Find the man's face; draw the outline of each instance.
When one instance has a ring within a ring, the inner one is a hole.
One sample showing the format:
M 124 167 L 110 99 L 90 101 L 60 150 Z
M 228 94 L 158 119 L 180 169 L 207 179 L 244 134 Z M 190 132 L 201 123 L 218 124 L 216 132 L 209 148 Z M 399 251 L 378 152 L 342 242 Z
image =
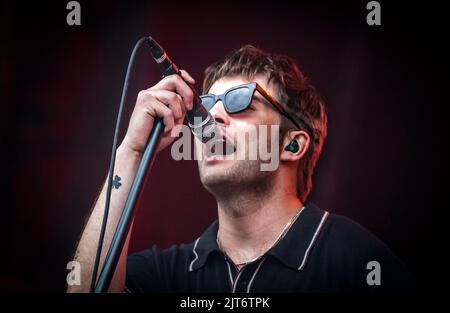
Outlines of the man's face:
M 226 137 L 227 141 L 236 143 L 237 138 L 241 135 L 247 133 L 244 148 L 239 141 L 240 153 L 238 158 L 237 151 L 227 156 L 221 155 L 212 155 L 208 152 L 208 147 L 196 139 L 195 143 L 197 152 L 202 154 L 198 159 L 199 172 L 201 180 L 206 189 L 216 196 L 227 196 L 227 194 L 247 189 L 263 191 L 268 184 L 274 172 L 261 170 L 261 163 L 268 163 L 260 159 L 259 151 L 249 151 L 263 145 L 270 152 L 273 148 L 270 143 L 272 125 L 280 125 L 280 116 L 267 100 L 257 91 L 255 91 L 250 107 L 242 112 L 231 114 L 226 112 L 222 101 L 218 101 L 210 111 L 222 133 Z M 268 83 L 265 77 L 257 76 L 249 80 L 241 76 L 224 77 L 215 82 L 210 89 L 208 93 L 218 95 L 233 87 L 251 82 L 256 82 L 272 96 L 276 95 L 276 87 Z M 260 128 L 267 128 L 266 136 L 262 135 Z M 252 152 L 257 154 L 256 159 L 250 156 Z M 255 130 L 257 135 L 250 136 Z M 277 139 L 276 145 L 280 144 Z M 245 154 L 245 158 L 240 157 Z M 278 158 L 278 149 L 276 157 Z

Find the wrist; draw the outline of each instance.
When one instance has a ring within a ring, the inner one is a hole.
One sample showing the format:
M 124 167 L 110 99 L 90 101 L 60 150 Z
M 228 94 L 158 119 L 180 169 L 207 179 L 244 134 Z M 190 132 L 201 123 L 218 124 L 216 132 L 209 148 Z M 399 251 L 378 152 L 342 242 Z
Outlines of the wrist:
M 117 149 L 117 155 L 124 158 L 128 159 L 130 158 L 137 159 L 141 159 L 143 154 L 142 152 L 132 148 L 127 145 L 123 143 L 119 145 L 119 146 Z

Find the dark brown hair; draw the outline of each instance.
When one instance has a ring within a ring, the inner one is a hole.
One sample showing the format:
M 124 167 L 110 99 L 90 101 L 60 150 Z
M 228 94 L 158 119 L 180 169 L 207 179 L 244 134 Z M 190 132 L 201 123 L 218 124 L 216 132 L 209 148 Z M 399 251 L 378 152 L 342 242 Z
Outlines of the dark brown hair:
M 274 95 L 290 115 L 296 119 L 305 131 L 310 134 L 311 139 L 309 148 L 304 157 L 300 162 L 298 169 L 297 190 L 298 195 L 302 202 L 305 202 L 312 188 L 312 177 L 315 166 L 320 155 L 327 132 L 327 116 L 324 102 L 314 87 L 310 84 L 308 79 L 301 71 L 293 59 L 285 55 L 268 53 L 251 45 L 247 45 L 233 51 L 224 58 L 208 67 L 205 71 L 205 78 L 203 84 L 203 93 L 207 93 L 214 83 L 224 77 L 242 76 L 250 80 L 258 75 L 266 76 L 269 83 L 273 83 L 278 93 Z M 284 118 L 280 122 L 281 139 L 292 127 L 288 120 Z

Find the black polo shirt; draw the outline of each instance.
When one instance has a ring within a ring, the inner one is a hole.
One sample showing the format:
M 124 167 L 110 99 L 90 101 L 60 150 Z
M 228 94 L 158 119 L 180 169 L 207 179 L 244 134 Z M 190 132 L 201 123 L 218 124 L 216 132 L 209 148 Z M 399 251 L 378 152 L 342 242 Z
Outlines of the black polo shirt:
M 190 244 L 175 245 L 165 250 L 161 250 L 155 246 L 148 250 L 128 256 L 126 283 L 126 292 L 236 292 L 240 293 L 259 292 L 373 292 L 408 291 L 414 290 L 414 281 L 403 263 L 378 239 L 359 225 L 347 218 L 324 211 L 308 203 L 285 236 L 259 259 L 245 266 L 239 272 L 235 266 L 218 247 L 216 240 L 219 222 L 212 223 L 199 238 Z

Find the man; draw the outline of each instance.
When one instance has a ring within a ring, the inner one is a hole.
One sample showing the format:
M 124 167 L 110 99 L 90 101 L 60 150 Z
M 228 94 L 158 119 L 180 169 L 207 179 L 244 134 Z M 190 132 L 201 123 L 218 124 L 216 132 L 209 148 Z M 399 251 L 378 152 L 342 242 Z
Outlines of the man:
M 158 247 L 126 257 L 131 229 L 110 286 L 110 291 L 153 292 L 356 292 L 405 291 L 412 288 L 410 276 L 402 263 L 376 238 L 354 222 L 305 203 L 312 186 L 312 174 L 322 149 L 327 130 L 327 116 L 322 99 L 293 61 L 285 56 L 267 53 L 252 46 L 244 46 L 208 68 L 205 73 L 203 104 L 209 109 L 226 141 L 252 127 L 266 125 L 279 125 L 279 164 L 274 171 L 261 171 L 262 158 L 240 160 L 208 154 L 206 146 L 195 140 L 203 157 L 198 162 L 200 178 L 204 186 L 217 200 L 218 219 L 198 239 L 187 245 L 174 246 L 162 252 Z M 103 250 L 107 251 L 155 118 L 162 117 L 166 131 L 157 150 L 162 150 L 174 140 L 170 133 L 174 126 L 182 124 L 186 111 L 192 109 L 193 95 L 188 85 L 195 82 L 185 70 L 180 76 L 174 75 L 165 77 L 154 86 L 139 93 L 126 135 L 118 150 L 114 174 L 121 176 L 122 187 L 112 192 L 111 206 Z M 82 273 L 81 286 L 69 286 L 69 291 L 88 291 L 102 217 L 105 192 L 104 187 L 90 217 L 76 251 L 76 261 L 80 262 Z M 270 141 L 266 136 L 256 136 L 258 144 Z M 250 144 L 244 155 L 249 155 Z M 104 261 L 104 252 L 100 264 Z

